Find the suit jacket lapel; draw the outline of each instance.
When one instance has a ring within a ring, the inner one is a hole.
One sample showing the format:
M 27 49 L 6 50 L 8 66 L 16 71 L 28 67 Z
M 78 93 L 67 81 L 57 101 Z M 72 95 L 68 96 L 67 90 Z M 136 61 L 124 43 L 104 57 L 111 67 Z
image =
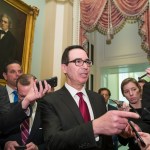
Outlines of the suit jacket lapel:
M 80 112 L 76 103 L 73 98 L 69 92 L 65 87 L 65 85 L 60 91 L 60 98 L 65 104 L 73 115 L 77 121 L 77 122 L 81 123 L 85 122 L 84 121 Z
M 73 98 L 69 92 L 65 87 L 66 86 L 62 87 L 62 88 L 59 93 L 60 93 L 60 98 L 70 110 L 70 111 L 74 116 L 76 120 L 80 123 L 83 123 L 84 121 L 77 105 Z M 106 107 L 102 107 L 106 105 L 105 104 L 105 103 L 100 96 L 101 95 L 95 94 L 93 94 L 93 92 L 86 90 L 88 91 L 86 91 L 89 98 L 89 102 L 90 101 L 94 116 L 94 118 L 97 118 L 102 115 L 106 112 Z M 100 105 L 101 107 L 99 107 Z
M 86 90 L 89 100 L 90 101 L 94 116 L 94 119 L 97 118 L 102 115 L 106 112 L 106 108 L 102 107 L 105 106 L 105 102 L 101 99 L 100 100 L 100 96 L 96 94 L 92 94 L 94 93 L 88 90 Z
M 95 119 L 98 115 L 98 113 L 96 109 L 95 108 L 95 104 L 97 104 L 93 101 L 95 101 L 93 96 L 92 96 L 91 92 L 87 91 L 86 90 L 89 100 L 90 101 L 93 112 L 94 117 Z
M 10 111 L 11 107 L 9 98 L 8 93 L 6 89 L 6 87 L 3 87 L 0 91 L 0 106 L 1 110 L 0 108 L 0 114 L 2 114 Z
M 36 115 L 35 113 L 35 115 L 33 123 L 30 134 L 29 135 L 29 136 L 27 141 L 31 141 L 29 140 L 34 138 L 33 137 L 36 133 L 36 132 L 41 129 L 39 129 L 41 126 L 41 118 L 39 108 L 37 103 Z

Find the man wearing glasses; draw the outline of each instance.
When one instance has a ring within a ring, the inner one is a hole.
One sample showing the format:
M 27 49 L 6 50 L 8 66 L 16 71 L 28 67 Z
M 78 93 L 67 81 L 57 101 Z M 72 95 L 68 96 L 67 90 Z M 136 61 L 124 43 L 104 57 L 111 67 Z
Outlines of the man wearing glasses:
M 73 45 L 66 48 L 62 56 L 61 65 L 63 73 L 66 75 L 66 81 L 64 86 L 59 90 L 49 94 L 45 96 L 41 102 L 42 116 L 43 122 L 44 138 L 47 145 L 47 149 L 56 150 L 77 150 L 81 149 L 94 150 L 112 150 L 112 140 L 110 135 L 119 134 L 124 130 L 128 123 L 128 117 L 138 118 L 139 116 L 135 113 L 119 111 L 110 111 L 106 113 L 105 103 L 101 95 L 95 92 L 90 91 L 85 89 L 85 83 L 87 82 L 92 64 L 92 61 L 88 57 L 86 51 L 81 46 L 77 45 Z

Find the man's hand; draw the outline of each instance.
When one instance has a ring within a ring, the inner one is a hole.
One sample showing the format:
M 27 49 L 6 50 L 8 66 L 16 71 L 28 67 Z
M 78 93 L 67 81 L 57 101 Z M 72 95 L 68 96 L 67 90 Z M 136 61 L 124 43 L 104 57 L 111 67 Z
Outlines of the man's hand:
M 36 146 L 33 142 L 29 142 L 31 143 L 26 144 L 26 148 L 28 148 L 25 150 L 38 150 L 37 144 Z
M 113 111 L 109 111 L 102 116 L 94 120 L 93 121 L 93 130 L 95 135 L 101 134 L 110 135 L 119 134 L 127 127 L 128 123 L 128 118 L 133 118 L 138 119 L 139 117 L 139 115 L 135 113 L 131 112 L 121 111 L 115 110 L 111 110 Z
M 5 143 L 4 150 L 16 150 L 16 148 L 15 147 L 20 145 L 15 141 L 8 141 Z
M 30 89 L 28 93 L 22 102 L 22 107 L 23 109 L 27 109 L 27 108 L 29 105 L 30 104 L 34 102 L 38 99 L 42 97 L 48 92 L 49 92 L 51 88 L 49 84 L 48 85 L 46 81 L 44 81 L 45 86 L 44 90 L 41 82 L 40 80 L 39 82 L 39 90 L 37 89 L 36 82 L 34 82 Z
M 135 133 L 129 123 L 128 124 L 126 127 L 119 135 L 123 137 L 124 138 L 126 138 L 135 137 Z M 136 124 L 132 122 L 131 122 L 136 131 L 139 132 L 141 131 L 140 127 Z
M 139 140 L 137 138 L 137 141 L 141 149 L 142 150 L 150 150 L 150 134 L 142 132 L 138 132 L 141 137 L 146 145 L 146 147 L 142 147 Z

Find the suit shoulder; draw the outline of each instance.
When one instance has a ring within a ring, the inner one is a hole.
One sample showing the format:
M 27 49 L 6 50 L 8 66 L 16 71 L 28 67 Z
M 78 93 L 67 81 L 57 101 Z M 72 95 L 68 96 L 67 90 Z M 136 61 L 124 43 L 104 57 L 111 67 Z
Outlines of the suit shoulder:
M 87 94 L 89 95 L 89 94 L 95 97 L 98 97 L 102 99 L 104 98 L 98 93 L 94 91 L 86 90 Z
M 5 86 L 1 85 L 0 86 L 0 90 L 6 89 Z
M 0 95 L 7 95 L 8 94 L 7 91 L 6 87 L 1 85 L 0 86 Z
M 51 92 L 45 95 L 44 98 L 46 100 L 50 101 L 57 100 L 60 95 L 64 95 L 65 94 L 63 90 L 62 89 L 62 88 L 58 90 L 57 91 Z
M 108 104 L 108 110 L 117 110 L 117 107 L 114 106 L 110 104 Z

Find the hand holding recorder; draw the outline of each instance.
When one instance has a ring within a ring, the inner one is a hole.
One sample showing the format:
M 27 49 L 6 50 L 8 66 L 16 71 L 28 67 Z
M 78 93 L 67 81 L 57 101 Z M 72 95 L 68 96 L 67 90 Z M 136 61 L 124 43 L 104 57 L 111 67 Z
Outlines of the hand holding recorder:
M 52 88 L 53 88 L 57 86 L 58 78 L 56 76 L 48 79 L 45 79 L 45 80 L 51 87 Z M 41 81 L 42 83 L 43 88 L 45 88 L 44 80 Z M 39 82 L 37 82 L 36 85 L 39 91 Z

